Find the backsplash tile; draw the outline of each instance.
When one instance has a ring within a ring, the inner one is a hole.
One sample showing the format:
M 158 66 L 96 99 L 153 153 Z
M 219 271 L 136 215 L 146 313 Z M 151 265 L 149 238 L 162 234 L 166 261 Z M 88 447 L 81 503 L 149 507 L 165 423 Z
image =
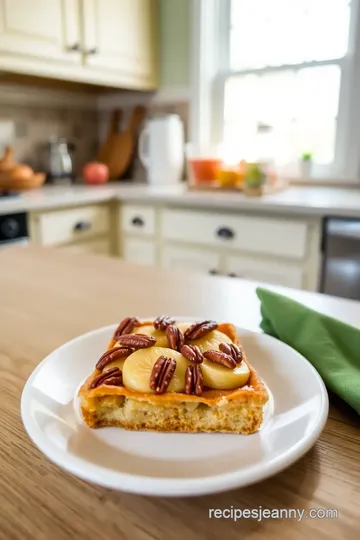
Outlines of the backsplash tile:
M 14 147 L 16 159 L 20 162 L 26 163 L 38 170 L 42 169 L 45 144 L 51 136 L 63 137 L 75 145 L 76 150 L 73 155 L 76 174 L 80 174 L 83 164 L 95 158 L 98 146 L 98 110 L 77 110 L 73 108 L 48 106 L 44 107 L 34 107 L 30 105 L 19 106 L 19 105 L 0 104 L 0 121 L 11 120 L 14 124 Z

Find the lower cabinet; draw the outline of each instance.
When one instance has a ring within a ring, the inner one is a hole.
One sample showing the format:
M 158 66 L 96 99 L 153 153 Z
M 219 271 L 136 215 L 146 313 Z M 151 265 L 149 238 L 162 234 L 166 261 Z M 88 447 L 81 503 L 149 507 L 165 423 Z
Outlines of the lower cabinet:
M 110 254 L 110 242 L 108 238 L 105 238 L 77 244 L 76 243 L 67 245 L 61 246 L 61 249 L 71 252 L 81 254 L 91 253 L 94 254 L 101 254 L 105 255 Z
M 123 241 L 123 259 L 127 262 L 131 262 L 146 265 L 155 265 L 157 261 L 156 260 L 156 247 L 154 242 L 150 240 L 144 240 L 141 238 L 137 238 L 125 237 Z
M 304 272 L 301 267 L 297 267 L 287 262 L 274 261 L 266 259 L 260 259 L 242 256 L 230 256 L 225 258 L 225 275 L 247 279 L 277 285 L 281 285 L 299 289 L 303 288 Z
M 165 268 L 193 270 L 215 275 L 220 273 L 220 269 L 221 257 L 216 252 L 204 251 L 194 248 L 186 248 L 180 247 L 166 246 L 162 248 L 161 259 L 161 265 Z

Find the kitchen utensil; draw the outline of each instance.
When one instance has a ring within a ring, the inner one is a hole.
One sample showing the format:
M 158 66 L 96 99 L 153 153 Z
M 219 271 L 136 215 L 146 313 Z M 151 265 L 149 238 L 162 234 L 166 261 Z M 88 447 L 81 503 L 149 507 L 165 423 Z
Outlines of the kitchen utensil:
M 184 162 L 184 131 L 182 122 L 179 116 L 175 114 L 156 116 L 148 121 L 139 138 L 139 157 L 147 172 L 147 179 L 150 184 L 173 184 L 181 181 Z
M 89 429 L 82 420 L 77 395 L 80 384 L 84 381 L 107 345 L 117 325 L 113 325 L 89 332 L 61 346 L 39 364 L 26 383 L 21 400 L 21 414 L 23 423 L 31 439 L 48 458 L 62 468 L 83 479 L 113 489 L 146 495 L 167 496 L 194 496 L 234 489 L 260 481 L 288 467 L 309 450 L 319 436 L 327 419 L 328 399 L 324 383 L 312 365 L 293 349 L 268 335 L 237 328 L 238 335 L 250 361 L 263 377 L 269 390 L 270 399 L 264 410 L 264 420 L 260 432 L 250 435 L 198 433 L 194 434 L 178 433 L 138 432 L 115 428 Z
M 72 182 L 75 180 L 74 175 L 72 159 L 70 154 L 70 150 L 74 150 L 74 146 L 65 139 L 63 138 L 51 137 L 45 148 L 45 161 L 44 165 L 47 172 L 47 180 L 51 183 L 57 183 Z
M 121 121 L 123 116 L 123 111 L 119 109 L 115 109 L 111 116 L 108 133 L 105 141 L 99 149 L 98 154 L 98 161 L 107 164 L 109 160 L 109 156 L 113 153 L 114 144 L 116 143 L 119 127 Z
M 141 123 L 145 117 L 146 109 L 142 106 L 138 106 L 133 109 L 130 115 L 129 123 L 126 129 L 120 133 L 111 131 L 117 128 L 117 112 L 113 114 L 107 142 L 105 147 L 99 153 L 99 161 L 107 165 L 109 169 L 109 179 L 118 179 L 128 168 L 134 155 L 136 146 L 136 138 Z

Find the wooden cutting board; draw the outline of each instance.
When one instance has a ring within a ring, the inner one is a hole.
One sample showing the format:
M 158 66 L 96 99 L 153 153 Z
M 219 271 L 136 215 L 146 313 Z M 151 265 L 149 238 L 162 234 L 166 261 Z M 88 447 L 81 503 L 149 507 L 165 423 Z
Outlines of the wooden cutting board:
M 118 128 L 123 115 L 123 111 L 119 109 L 116 109 L 112 112 L 108 132 L 105 141 L 98 151 L 98 160 L 103 163 L 107 163 L 108 161 L 117 138 Z
M 134 155 L 139 128 L 146 114 L 146 109 L 142 106 L 137 106 L 132 110 L 127 127 L 124 131 L 118 133 L 118 128 L 121 111 L 115 110 L 112 115 L 108 135 L 106 141 L 100 149 L 98 155 L 98 160 L 108 166 L 109 170 L 109 178 L 113 180 L 119 178 L 128 168 Z

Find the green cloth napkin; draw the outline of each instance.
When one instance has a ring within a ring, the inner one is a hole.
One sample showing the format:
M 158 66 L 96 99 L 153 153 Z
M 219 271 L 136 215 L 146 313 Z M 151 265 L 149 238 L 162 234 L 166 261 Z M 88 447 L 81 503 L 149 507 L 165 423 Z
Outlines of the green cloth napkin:
M 260 326 L 264 332 L 284 342 L 308 359 L 320 374 L 328 388 L 339 396 L 360 414 L 360 330 L 333 318 L 315 311 L 299 303 L 284 296 L 262 288 L 257 288 L 256 292 L 261 302 L 262 321 Z

